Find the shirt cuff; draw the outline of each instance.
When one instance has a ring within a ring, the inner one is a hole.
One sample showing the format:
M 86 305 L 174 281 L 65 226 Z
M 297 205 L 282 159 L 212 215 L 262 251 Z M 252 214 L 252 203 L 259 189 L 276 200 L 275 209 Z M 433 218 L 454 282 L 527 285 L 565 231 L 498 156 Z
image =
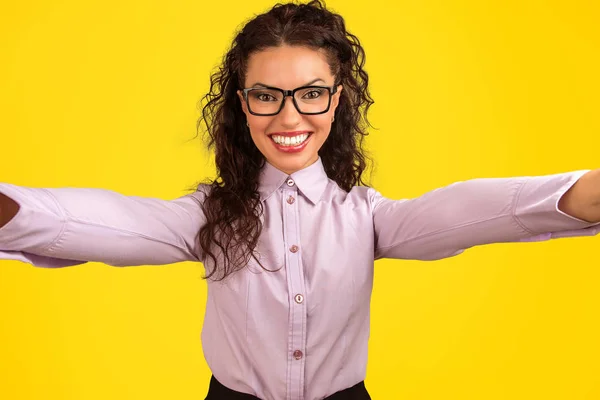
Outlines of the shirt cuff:
M 551 175 L 530 177 L 524 184 L 518 194 L 514 214 L 515 218 L 519 224 L 533 235 L 520 241 L 538 241 L 556 238 L 597 235 L 600 231 L 600 222 L 588 222 L 570 215 L 560 210 L 558 205 L 561 198 L 580 178 L 591 170 L 581 170 L 572 172 Z

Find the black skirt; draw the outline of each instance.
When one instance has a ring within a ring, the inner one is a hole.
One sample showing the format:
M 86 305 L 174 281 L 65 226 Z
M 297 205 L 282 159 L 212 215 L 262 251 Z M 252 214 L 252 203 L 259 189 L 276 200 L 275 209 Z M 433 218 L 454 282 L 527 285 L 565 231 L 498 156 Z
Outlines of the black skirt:
M 212 375 L 207 396 L 204 400 L 262 400 L 259 398 L 249 394 L 235 391 L 226 387 L 216 380 L 217 379 Z M 339 391 L 325 398 L 324 400 L 370 400 L 371 398 L 367 391 L 363 380 L 352 387 Z

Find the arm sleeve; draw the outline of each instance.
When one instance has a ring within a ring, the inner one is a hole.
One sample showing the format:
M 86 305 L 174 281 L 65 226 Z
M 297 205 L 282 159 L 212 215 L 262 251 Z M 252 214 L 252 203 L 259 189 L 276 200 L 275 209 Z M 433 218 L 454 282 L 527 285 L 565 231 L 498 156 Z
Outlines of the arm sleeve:
M 202 261 L 202 256 L 196 237 L 205 220 L 201 208 L 206 186 L 201 184 L 196 192 L 171 200 L 123 195 L 110 190 L 87 188 L 33 188 L 0 183 L 0 192 L 16 201 L 20 207 L 16 215 L 0 229 L 0 259 L 22 261 L 39 267 L 54 268 L 77 265 L 90 261 L 103 263 L 114 266 L 157 265 L 188 261 Z
M 375 236 L 375 259 L 384 258 L 434 260 L 454 256 L 473 246 L 498 242 L 516 242 L 539 241 L 562 237 L 591 236 L 600 233 L 600 224 L 583 221 L 567 214 L 558 209 L 559 200 L 587 170 L 543 176 L 504 178 L 484 178 L 458 182 L 429 192 L 417 198 L 405 200 L 389 200 L 373 189 L 370 190 Z

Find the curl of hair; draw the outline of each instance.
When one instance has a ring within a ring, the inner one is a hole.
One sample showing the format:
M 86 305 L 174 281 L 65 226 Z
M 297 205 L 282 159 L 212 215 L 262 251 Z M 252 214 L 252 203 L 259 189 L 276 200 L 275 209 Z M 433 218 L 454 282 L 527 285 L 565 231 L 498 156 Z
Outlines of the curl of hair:
M 211 75 L 209 92 L 204 96 L 201 116 L 197 122 L 197 130 L 204 123 L 207 134 L 204 139 L 209 150 L 214 149 L 217 178 L 207 183 L 209 189 L 202 206 L 206 221 L 199 231 L 198 240 L 206 259 L 210 258 L 212 267 L 206 267 L 206 279 L 221 280 L 244 267 L 252 256 L 264 270 L 269 270 L 258 261 L 256 248 L 262 229 L 263 210 L 258 189 L 261 170 L 266 161 L 252 140 L 237 92 L 243 88 L 248 58 L 254 53 L 272 47 L 287 46 L 305 46 L 316 50 L 325 49 L 329 66 L 337 84 L 344 85 L 329 136 L 319 151 L 327 176 L 348 192 L 355 185 L 366 185 L 362 175 L 370 159 L 363 148 L 363 140 L 370 125 L 366 112 L 374 102 L 368 91 L 368 75 L 364 68 L 365 53 L 357 37 L 347 31 L 343 17 L 327 9 L 323 1 L 314 0 L 305 4 L 291 3 L 277 4 L 267 12 L 254 17 L 238 32 L 220 67 Z

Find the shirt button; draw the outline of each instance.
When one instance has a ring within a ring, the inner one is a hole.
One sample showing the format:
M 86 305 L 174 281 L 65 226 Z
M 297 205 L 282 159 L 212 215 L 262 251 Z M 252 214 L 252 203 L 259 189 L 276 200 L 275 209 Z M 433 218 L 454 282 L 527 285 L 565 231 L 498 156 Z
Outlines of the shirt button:
M 297 245 L 292 245 L 289 249 L 292 253 L 296 253 L 298 250 L 299 249 Z
M 287 200 L 288 205 L 289 204 L 293 204 L 295 200 L 293 196 L 289 196 Z
M 293 353 L 293 355 L 296 360 L 300 360 L 303 356 L 303 355 L 302 351 L 298 350 L 295 350 Z
M 286 181 L 287 185 L 291 187 L 292 186 L 294 185 L 294 180 L 290 178 L 291 179 L 289 179 Z
M 296 302 L 296 303 L 301 304 L 303 302 L 304 298 L 302 294 L 296 294 L 294 298 Z

